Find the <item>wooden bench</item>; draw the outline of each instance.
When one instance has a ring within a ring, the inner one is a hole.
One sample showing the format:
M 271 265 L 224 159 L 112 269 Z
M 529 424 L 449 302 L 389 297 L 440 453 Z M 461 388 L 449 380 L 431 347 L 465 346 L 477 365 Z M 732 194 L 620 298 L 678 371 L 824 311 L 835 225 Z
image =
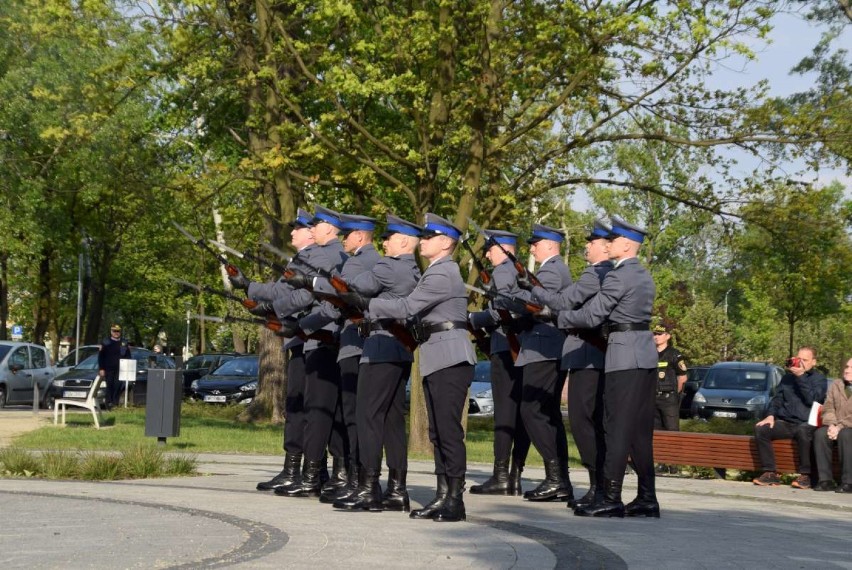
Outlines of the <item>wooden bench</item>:
M 754 436 L 664 431 L 654 431 L 654 459 L 656 463 L 679 465 L 688 465 L 713 468 L 720 477 L 724 477 L 724 469 L 729 468 L 741 470 L 758 471 L 762 470 Z M 798 473 L 798 450 L 794 439 L 782 439 L 773 441 L 777 471 L 781 473 Z M 840 467 L 835 448 L 834 465 L 835 475 L 839 476 Z

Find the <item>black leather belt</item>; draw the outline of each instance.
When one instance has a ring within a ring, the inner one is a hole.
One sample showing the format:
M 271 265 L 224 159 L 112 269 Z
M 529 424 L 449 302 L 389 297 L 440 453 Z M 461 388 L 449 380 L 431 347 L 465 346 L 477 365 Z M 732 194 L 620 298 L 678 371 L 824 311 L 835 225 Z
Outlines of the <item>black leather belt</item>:
M 609 333 L 618 332 L 641 331 L 650 331 L 650 323 L 645 322 L 643 323 L 608 323 L 605 327 Z
M 434 333 L 458 329 L 467 329 L 468 321 L 447 321 L 442 323 L 432 324 L 425 324 L 423 328 L 430 333 Z

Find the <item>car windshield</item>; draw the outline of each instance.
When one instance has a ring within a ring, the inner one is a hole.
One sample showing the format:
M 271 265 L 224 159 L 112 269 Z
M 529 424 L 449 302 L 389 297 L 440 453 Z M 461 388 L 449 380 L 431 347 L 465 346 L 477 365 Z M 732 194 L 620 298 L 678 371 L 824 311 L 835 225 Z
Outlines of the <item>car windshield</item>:
M 740 390 L 753 391 L 765 391 L 767 388 L 767 372 L 762 370 L 739 369 L 729 368 L 720 368 L 718 369 L 711 369 L 708 373 L 702 386 L 702 389 Z
M 206 360 L 207 357 L 201 356 L 196 356 L 187 361 L 186 366 L 186 370 L 192 370 L 208 368 L 209 364 L 209 359 Z
M 94 370 L 98 369 L 98 355 L 96 354 L 82 360 L 77 366 L 73 367 L 78 370 Z
M 255 357 L 248 357 L 246 358 L 237 358 L 229 361 L 223 364 L 211 374 L 215 376 L 258 376 L 258 359 Z

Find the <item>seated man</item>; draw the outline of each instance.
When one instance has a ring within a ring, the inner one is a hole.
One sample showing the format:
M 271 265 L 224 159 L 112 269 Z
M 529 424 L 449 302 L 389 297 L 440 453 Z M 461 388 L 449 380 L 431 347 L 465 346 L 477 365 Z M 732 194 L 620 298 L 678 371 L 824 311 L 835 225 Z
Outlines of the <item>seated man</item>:
M 845 367 L 842 380 L 835 380 L 829 388 L 822 414 L 823 427 L 818 428 L 815 433 L 814 444 L 818 477 L 818 482 L 813 489 L 817 491 L 829 491 L 834 489 L 832 462 L 832 448 L 834 443 L 838 444 L 841 467 L 841 484 L 835 491 L 841 493 L 852 493 L 852 428 L 852 379 L 852 359 L 848 359 Z
M 799 454 L 799 477 L 792 483 L 793 487 L 805 489 L 810 488 L 811 456 L 813 437 L 815 427 L 808 424 L 808 419 L 813 402 L 824 402 L 826 393 L 826 380 L 824 375 L 813 367 L 816 365 L 816 352 L 814 348 L 805 346 L 799 349 L 797 356 L 788 360 L 788 373 L 782 378 L 770 403 L 767 417 L 755 425 L 755 437 L 763 471 L 763 474 L 753 480 L 756 485 L 773 486 L 780 484 L 780 479 L 776 471 L 776 462 L 771 440 L 796 438 Z

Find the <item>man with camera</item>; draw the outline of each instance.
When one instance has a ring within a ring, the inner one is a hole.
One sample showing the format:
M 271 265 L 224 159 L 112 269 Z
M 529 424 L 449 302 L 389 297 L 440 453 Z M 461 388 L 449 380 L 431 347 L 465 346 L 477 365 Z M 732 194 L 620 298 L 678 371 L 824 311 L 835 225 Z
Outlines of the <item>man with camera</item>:
M 814 368 L 816 364 L 816 350 L 805 345 L 798 350 L 797 356 L 788 359 L 786 365 L 788 372 L 781 380 L 769 405 L 767 417 L 755 425 L 755 437 L 763 473 L 753 480 L 754 484 L 764 486 L 776 486 L 781 482 L 776 470 L 776 464 L 772 441 L 776 439 L 795 439 L 798 445 L 799 457 L 799 476 L 791 485 L 796 488 L 810 489 L 811 455 L 815 427 L 808 424 L 809 415 L 814 402 L 824 403 L 826 395 L 826 377 Z

